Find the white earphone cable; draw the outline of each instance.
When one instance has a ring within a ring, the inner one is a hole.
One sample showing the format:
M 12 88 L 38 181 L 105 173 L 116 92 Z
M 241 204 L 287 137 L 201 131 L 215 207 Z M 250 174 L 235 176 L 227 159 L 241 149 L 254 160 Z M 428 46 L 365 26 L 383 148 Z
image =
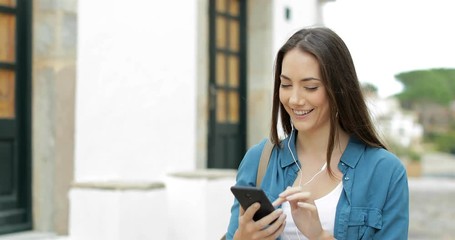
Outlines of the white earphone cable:
M 302 170 L 295 157 L 292 150 L 291 151 L 290 143 L 292 140 L 294 129 L 292 122 L 291 123 L 291 128 L 292 128 L 288 142 L 288 149 L 290 152 L 293 159 L 299 170 L 300 175 L 299 186 L 300 187 L 302 187 L 308 184 L 313 181 L 316 177 L 326 169 L 327 163 L 324 163 L 324 164 L 318 172 L 309 179 L 306 183 L 302 185 L 303 175 Z M 296 237 L 297 235 L 298 240 L 301 240 L 299 232 L 298 233 L 297 228 L 294 228 Z M 289 236 L 285 233 L 284 232 L 284 236 L 289 240 L 290 240 Z
M 325 163 L 317 173 L 311 177 L 311 179 L 304 184 L 302 186 L 303 175 L 302 170 L 300 166 L 297 162 L 295 157 L 290 147 L 290 143 L 292 140 L 293 133 L 294 131 L 294 127 L 292 123 L 291 124 L 291 128 L 292 128 L 288 143 L 288 148 L 294 161 L 296 164 L 299 170 L 300 175 L 299 186 L 300 187 L 302 187 L 308 184 L 313 181 L 316 177 L 326 169 L 327 163 Z

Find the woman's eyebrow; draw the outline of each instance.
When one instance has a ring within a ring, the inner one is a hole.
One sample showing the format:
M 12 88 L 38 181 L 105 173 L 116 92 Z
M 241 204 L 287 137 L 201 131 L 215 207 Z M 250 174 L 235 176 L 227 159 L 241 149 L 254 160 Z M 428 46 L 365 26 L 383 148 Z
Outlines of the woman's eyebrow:
M 305 81 L 318 80 L 320 81 L 320 79 L 313 77 L 308 77 L 301 79 L 301 81 Z M 282 74 L 281 73 L 280 78 L 283 78 L 287 80 L 291 80 L 290 78 Z

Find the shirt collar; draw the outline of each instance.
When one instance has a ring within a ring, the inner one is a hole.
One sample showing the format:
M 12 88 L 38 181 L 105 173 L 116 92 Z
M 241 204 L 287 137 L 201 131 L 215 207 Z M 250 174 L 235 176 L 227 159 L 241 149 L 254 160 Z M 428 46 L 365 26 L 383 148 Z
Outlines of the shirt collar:
M 292 135 L 292 139 L 289 143 L 291 134 L 281 141 L 280 146 L 282 153 L 281 162 L 281 167 L 284 168 L 289 166 L 290 165 L 295 164 L 294 159 L 292 156 L 291 152 L 291 150 L 297 162 L 297 164 L 300 164 L 296 151 L 295 143 L 296 135 L 295 136 L 296 132 L 295 130 L 291 133 Z
M 366 145 L 355 137 L 351 136 L 350 138 L 347 146 L 341 157 L 340 161 L 348 166 L 352 168 L 355 168 L 361 156 L 365 150 Z

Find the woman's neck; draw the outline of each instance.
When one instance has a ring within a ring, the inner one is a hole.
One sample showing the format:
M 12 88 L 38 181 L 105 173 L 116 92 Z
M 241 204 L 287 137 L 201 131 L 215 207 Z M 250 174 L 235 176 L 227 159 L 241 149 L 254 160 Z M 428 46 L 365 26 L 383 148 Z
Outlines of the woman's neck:
M 300 132 L 297 134 L 296 145 L 296 149 L 298 153 L 308 157 L 307 159 L 313 159 L 319 162 L 322 161 L 326 162 L 327 156 L 327 152 L 328 144 L 330 133 L 330 129 L 329 128 L 325 129 L 320 129 L 320 131 L 314 132 Z M 335 141 L 332 156 L 341 155 L 346 147 L 349 140 L 349 135 L 338 126 L 337 136 L 335 136 Z

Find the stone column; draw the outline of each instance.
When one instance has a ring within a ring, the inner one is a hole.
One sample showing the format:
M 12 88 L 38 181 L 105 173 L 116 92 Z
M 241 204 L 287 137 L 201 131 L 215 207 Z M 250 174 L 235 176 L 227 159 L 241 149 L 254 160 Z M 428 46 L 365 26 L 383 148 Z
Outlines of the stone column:
M 33 118 L 32 134 L 33 150 L 32 154 L 33 176 L 33 215 L 34 229 L 41 231 L 50 231 L 65 235 L 68 231 L 68 192 L 70 184 L 73 179 L 74 131 L 74 109 L 76 52 L 77 36 L 77 0 L 41 0 L 43 1 L 33 1 L 33 74 L 32 78 Z

